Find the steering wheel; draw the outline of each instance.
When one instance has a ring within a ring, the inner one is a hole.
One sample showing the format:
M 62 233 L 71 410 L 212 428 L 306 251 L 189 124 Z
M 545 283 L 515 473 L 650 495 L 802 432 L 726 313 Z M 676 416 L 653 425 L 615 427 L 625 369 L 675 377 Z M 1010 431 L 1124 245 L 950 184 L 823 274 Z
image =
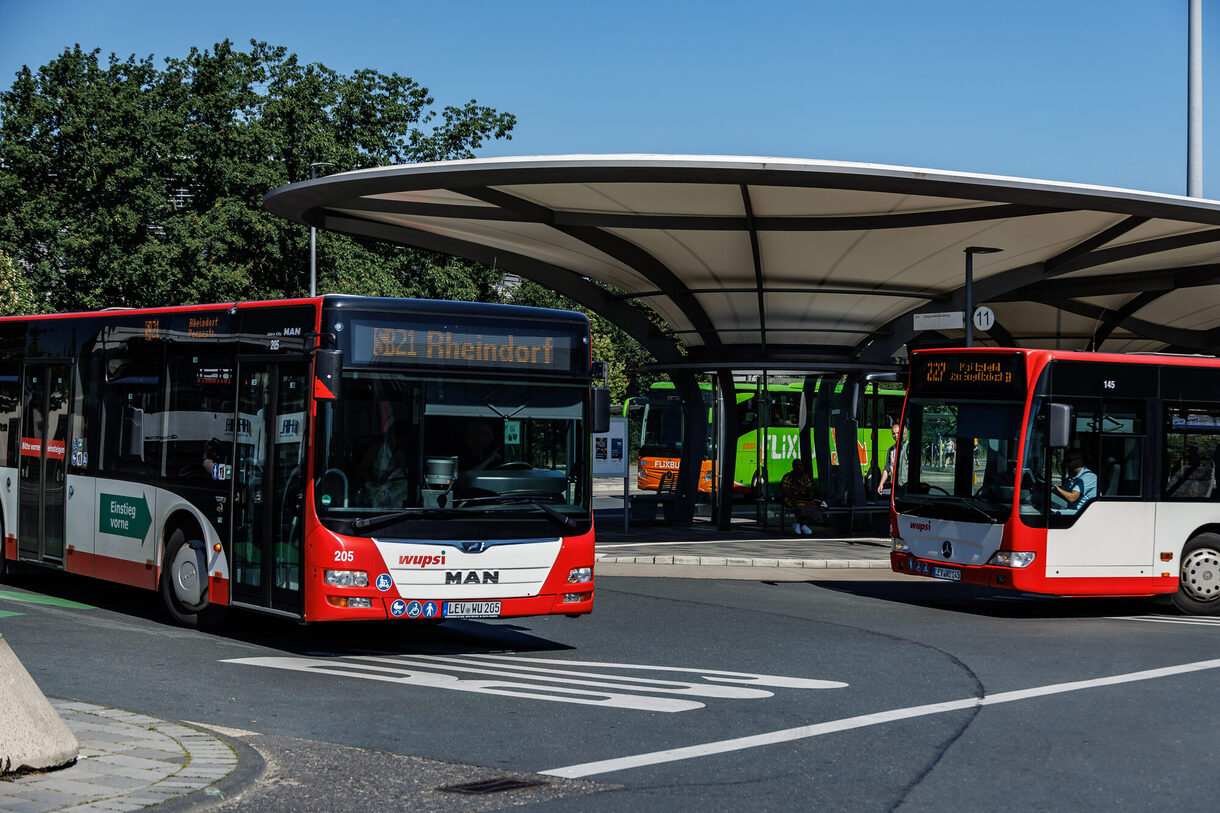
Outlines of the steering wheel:
M 947 496 L 951 493 L 946 489 L 938 485 L 926 483 L 921 483 L 920 485 L 928 490 L 926 492 L 930 492 L 934 489 Z
M 516 461 L 512 462 L 507 462 L 491 467 L 495 470 L 526 470 L 534 468 L 529 463 L 522 461 Z

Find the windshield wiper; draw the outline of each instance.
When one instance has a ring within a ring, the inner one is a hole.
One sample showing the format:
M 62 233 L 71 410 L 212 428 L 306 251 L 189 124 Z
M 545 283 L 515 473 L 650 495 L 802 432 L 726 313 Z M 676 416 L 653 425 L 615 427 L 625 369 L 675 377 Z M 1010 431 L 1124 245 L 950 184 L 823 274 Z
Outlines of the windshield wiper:
M 579 525 L 572 517 L 538 500 L 542 498 L 555 498 L 553 492 L 521 492 L 523 493 L 493 495 L 476 497 L 454 500 L 455 507 L 479 504 L 511 504 L 518 503 L 530 505 L 540 510 L 549 518 L 566 529 L 574 531 L 578 529 Z
M 953 519 L 954 509 L 963 508 L 984 519 L 989 523 L 993 523 L 997 521 L 996 517 L 982 507 L 972 498 L 953 495 L 942 495 L 924 496 L 919 497 L 899 496 L 896 501 L 896 506 L 900 512 L 912 511 L 917 512 L 921 516 L 940 519 Z
M 949 496 L 937 498 L 937 503 L 943 503 L 947 502 L 953 505 L 967 508 L 983 518 L 989 523 L 993 523 L 997 520 L 992 514 L 981 507 L 971 498 L 959 496 L 949 495 Z
M 352 527 L 360 530 L 383 526 L 408 516 L 426 516 L 430 518 L 452 518 L 455 514 L 451 511 L 445 511 L 429 508 L 410 508 L 367 517 L 362 517 L 352 521 Z

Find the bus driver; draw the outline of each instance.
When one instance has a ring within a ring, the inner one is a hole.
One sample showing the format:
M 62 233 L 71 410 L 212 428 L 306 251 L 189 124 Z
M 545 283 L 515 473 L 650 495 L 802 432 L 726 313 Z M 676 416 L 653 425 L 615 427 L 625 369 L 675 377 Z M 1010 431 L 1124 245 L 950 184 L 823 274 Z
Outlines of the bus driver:
M 1083 455 L 1079 449 L 1072 449 L 1067 452 L 1066 459 L 1066 464 L 1069 474 L 1065 479 L 1063 486 L 1051 485 L 1055 492 L 1068 503 L 1066 511 L 1073 513 L 1079 512 L 1089 500 L 1097 496 L 1098 479 L 1096 474 L 1083 466 Z

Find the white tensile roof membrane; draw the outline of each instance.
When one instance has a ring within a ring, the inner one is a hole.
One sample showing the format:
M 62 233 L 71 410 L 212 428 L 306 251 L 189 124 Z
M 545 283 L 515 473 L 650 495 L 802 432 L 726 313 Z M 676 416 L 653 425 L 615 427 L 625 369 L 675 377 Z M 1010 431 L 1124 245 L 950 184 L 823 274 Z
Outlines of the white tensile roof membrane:
M 1001 248 L 1001 252 L 972 254 L 974 304 L 992 308 L 996 326 L 975 336 L 975 344 L 1129 352 L 1162 351 L 1215 354 L 1220 347 L 1220 202 L 1093 186 L 855 163 L 770 158 L 636 155 L 577 156 L 461 160 L 345 172 L 276 189 L 264 200 L 268 210 L 304 224 L 474 259 L 553 287 L 612 319 L 645 343 L 661 361 L 698 369 L 826 367 L 885 364 L 910 344 L 962 341 L 964 330 L 917 331 L 915 314 L 963 311 L 967 247 Z M 650 307 L 670 326 L 683 352 L 648 328 L 633 305 Z

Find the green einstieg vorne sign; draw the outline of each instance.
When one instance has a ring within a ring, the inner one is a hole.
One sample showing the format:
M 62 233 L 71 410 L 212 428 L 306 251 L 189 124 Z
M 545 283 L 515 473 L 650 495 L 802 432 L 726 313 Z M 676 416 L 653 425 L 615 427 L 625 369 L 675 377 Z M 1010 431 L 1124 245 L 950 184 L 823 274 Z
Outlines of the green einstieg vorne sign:
M 99 499 L 99 532 L 139 539 L 144 539 L 151 525 L 151 513 L 145 496 L 134 497 L 101 493 Z

